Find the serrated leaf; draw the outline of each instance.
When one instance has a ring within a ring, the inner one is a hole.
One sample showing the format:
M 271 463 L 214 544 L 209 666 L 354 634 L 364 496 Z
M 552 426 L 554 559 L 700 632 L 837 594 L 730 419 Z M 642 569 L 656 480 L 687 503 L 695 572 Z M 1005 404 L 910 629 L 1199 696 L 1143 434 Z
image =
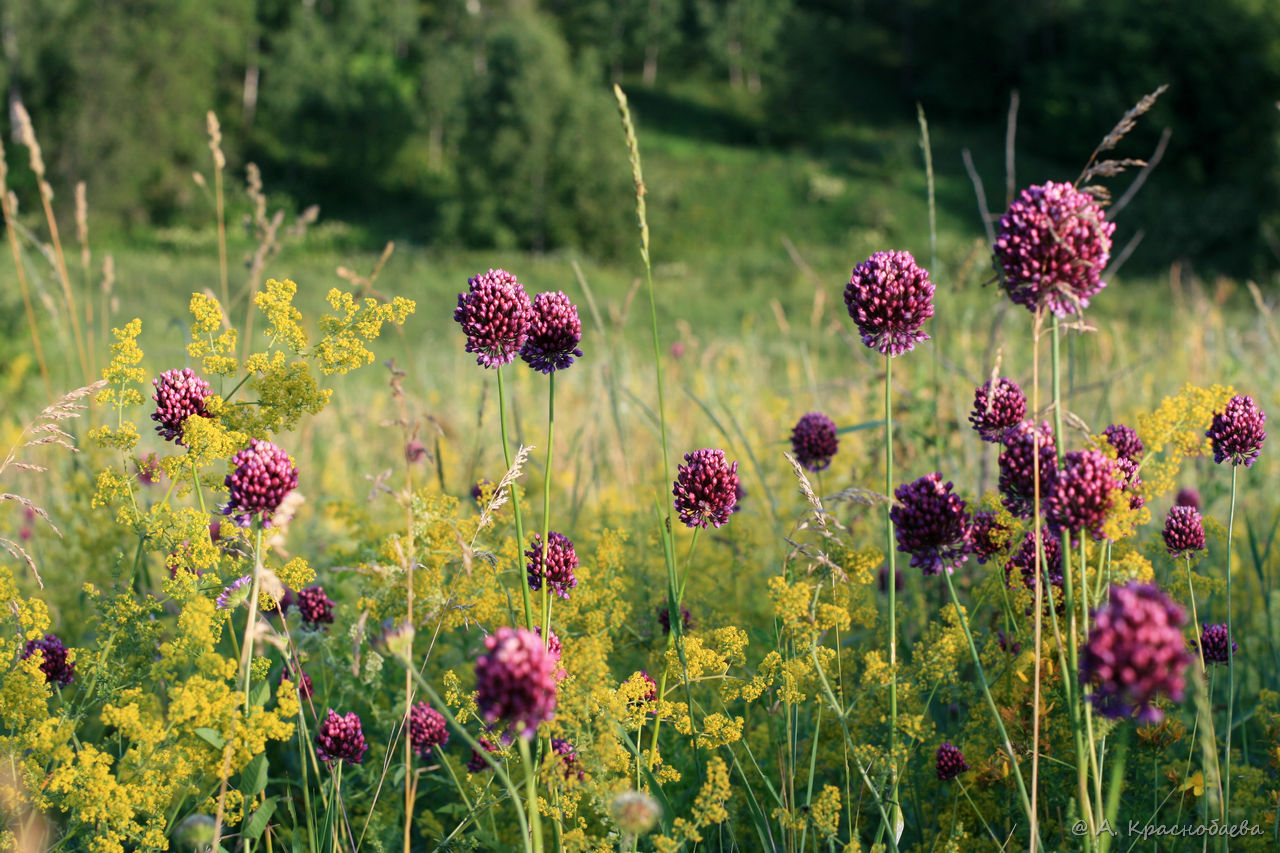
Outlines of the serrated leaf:
M 272 797 L 266 799 L 253 813 L 243 829 L 242 836 L 245 841 L 255 841 L 265 829 L 274 813 L 276 805 L 276 798 Z
M 264 707 L 269 697 L 270 685 L 265 679 L 252 688 L 250 695 L 250 704 L 255 707 Z
M 251 800 L 265 789 L 268 778 L 268 767 L 266 755 L 265 753 L 255 756 L 245 767 L 241 773 L 241 789 L 246 800 Z
M 214 729 L 206 727 L 197 727 L 194 731 L 196 735 L 217 749 L 223 749 L 225 746 L 225 741 L 218 732 Z

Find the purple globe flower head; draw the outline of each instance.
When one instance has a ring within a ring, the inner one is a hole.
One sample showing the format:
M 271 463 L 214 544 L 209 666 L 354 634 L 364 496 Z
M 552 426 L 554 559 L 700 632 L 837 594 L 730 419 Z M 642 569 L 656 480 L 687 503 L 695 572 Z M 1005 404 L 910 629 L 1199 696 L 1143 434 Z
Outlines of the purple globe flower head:
M 678 466 L 678 475 L 673 485 L 674 507 L 678 513 L 680 521 L 690 528 L 705 528 L 710 525 L 718 528 L 727 522 L 736 504 L 739 481 L 736 462 L 726 460 L 724 452 L 718 449 L 702 449 L 684 455 L 685 464 Z
M 1168 514 L 1162 534 L 1168 553 L 1175 557 L 1181 557 L 1204 550 L 1206 545 L 1206 537 L 1200 513 L 1192 506 L 1173 506 Z
M 541 535 L 537 533 L 533 534 L 530 548 L 525 552 L 528 583 L 531 590 L 539 591 L 545 578 L 549 590 L 563 599 L 569 599 L 569 591 L 578 585 L 574 572 L 579 565 L 574 545 L 568 538 L 557 532 L 551 531 L 547 537 L 545 566 L 543 560 L 543 544 Z
M 557 633 L 553 630 L 548 631 L 549 636 L 545 644 L 548 652 L 557 662 L 561 660 L 562 654 L 562 643 Z M 539 626 L 535 626 L 534 631 L 541 639 L 542 635 L 542 628 Z
M 299 475 L 293 462 L 285 451 L 269 441 L 250 439 L 250 446 L 237 452 L 231 461 L 234 470 L 224 480 L 229 492 L 229 501 L 224 510 L 224 514 L 233 518 L 240 527 L 248 527 L 253 516 L 258 515 L 264 527 L 269 527 L 273 516 L 289 492 L 297 488 Z
M 404 452 L 406 462 L 411 464 L 423 461 L 429 458 L 430 452 L 425 444 L 417 438 L 414 438 L 405 443 Z
M 487 368 L 498 368 L 511 363 L 527 341 L 535 316 L 532 302 L 515 276 L 503 269 L 491 270 L 468 279 L 469 291 L 459 295 L 453 319 L 460 324 L 467 339 L 465 351 L 477 355 L 477 364 Z
M 473 748 L 471 757 L 468 762 L 467 767 L 468 772 L 474 774 L 486 770 L 491 769 L 489 764 L 481 754 Z M 496 742 L 484 737 L 478 737 L 477 742 L 487 753 L 492 754 L 500 752 L 500 748 Z
M 954 779 L 962 773 L 968 770 L 970 766 L 965 759 L 961 750 L 946 740 L 938 749 L 936 753 L 936 768 L 937 776 L 940 781 L 948 781 Z
M 995 512 L 984 510 L 974 514 L 972 529 L 973 554 L 980 564 L 984 564 L 990 559 L 1004 554 L 1009 546 L 1010 528 L 999 521 Z
M 566 780 L 576 777 L 579 781 L 584 778 L 585 773 L 580 764 L 576 750 L 572 743 L 567 740 L 559 738 L 552 738 L 551 743 L 553 752 L 559 757 Z
M 556 671 L 559 664 L 546 650 L 540 637 L 532 631 L 502 627 L 485 639 L 487 653 L 478 658 L 476 664 L 476 702 L 481 716 L 490 723 L 501 721 L 515 728 L 517 733 L 528 739 L 533 738 L 538 725 L 553 719 L 556 702 Z
M 327 595 L 322 586 L 317 585 L 305 588 L 297 593 L 296 604 L 305 625 L 314 629 L 321 626 L 334 623 L 334 617 L 333 613 L 334 603 Z
M 56 687 L 64 687 L 74 682 L 75 670 L 75 662 L 68 660 L 68 650 L 59 637 L 53 634 L 47 634 L 41 639 L 27 641 L 21 656 L 25 661 L 38 651 L 41 655 L 40 671 L 44 674 L 47 684 Z
M 1056 446 L 1052 431 L 1046 421 L 1037 426 L 1032 421 L 1024 421 L 1006 432 L 1002 440 L 1003 448 L 998 460 L 999 468 L 998 486 L 1004 507 L 1017 518 L 1030 518 L 1034 512 L 1034 497 L 1036 448 L 1039 448 L 1039 471 L 1041 503 L 1045 501 L 1056 475 Z
M 1117 424 L 1108 426 L 1104 431 L 1104 435 L 1108 443 L 1117 451 L 1118 457 L 1131 460 L 1140 463 L 1145 449 L 1143 443 L 1135 430 L 1127 425 Z
M 1131 509 L 1138 509 L 1144 505 L 1145 499 L 1141 492 L 1142 481 L 1138 471 L 1139 462 L 1127 457 L 1122 456 L 1115 460 L 1115 473 L 1120 486 L 1120 490 L 1127 496 Z
M 1080 682 L 1093 685 L 1093 702 L 1101 714 L 1117 719 L 1135 715 L 1140 722 L 1157 723 L 1164 717 L 1154 703 L 1158 695 L 1166 695 L 1176 702 L 1182 701 L 1185 685 L 1184 671 L 1192 659 L 1181 630 L 1185 620 L 1183 610 L 1155 585 L 1136 582 L 1111 587 L 1109 599 L 1093 613 L 1091 630 L 1082 651 L 1080 666 Z
M 158 484 L 165 476 L 158 456 L 153 452 L 142 458 L 135 459 L 138 481 L 144 485 L 150 486 Z
M 663 634 L 666 635 L 670 634 L 671 627 L 670 610 L 668 606 L 664 604 L 657 609 L 657 617 Z M 688 608 L 682 605 L 680 608 L 682 631 L 687 633 L 696 627 L 696 622 L 692 616 Z
M 798 462 L 807 470 L 816 472 L 827 468 L 838 449 L 837 429 L 835 423 L 823 413 L 811 412 L 802 416 L 792 430 L 791 439 L 793 454 Z
M 1244 465 L 1250 467 L 1259 454 L 1266 437 L 1264 426 L 1266 419 L 1265 412 L 1248 396 L 1236 395 L 1228 403 L 1224 411 L 1215 414 L 1211 425 L 1206 435 L 1210 440 L 1214 453 L 1215 462 L 1219 464 L 1227 460 L 1234 466 Z
M 893 357 L 911 351 L 915 344 L 930 339 L 920 328 L 934 313 L 933 298 L 935 290 L 927 271 L 920 267 L 910 253 L 903 251 L 881 252 L 874 254 L 855 267 L 844 293 L 844 300 L 849 314 L 858 326 L 863 344 L 886 356 Z
M 1021 651 L 1021 643 L 1006 636 L 1004 630 L 997 630 L 997 642 L 1001 650 L 1006 653 L 1016 655 Z
M 1005 565 L 1006 587 L 1011 585 L 1014 569 L 1021 575 L 1023 585 L 1034 593 L 1041 575 L 1037 573 L 1035 530 L 1026 533 L 1018 549 Z M 1053 596 L 1054 605 L 1060 612 L 1065 602 L 1058 596 L 1063 586 L 1062 555 L 1061 541 L 1045 527 L 1041 527 L 1041 546 L 1043 550 L 1043 563 L 1041 567 L 1041 573 L 1047 572 L 1052 590 L 1047 594 Z
M 576 307 L 567 295 L 560 291 L 539 293 L 532 302 L 533 318 L 527 339 L 520 351 L 521 358 L 533 369 L 548 374 L 570 367 L 576 357 L 580 358 L 584 355 L 578 347 L 582 337 L 582 328 Z
M 1199 643 L 1192 641 L 1192 647 L 1201 650 L 1205 664 L 1227 664 L 1238 650 L 1238 646 L 1231 638 L 1226 623 L 1211 625 L 1204 622 Z
M 952 492 L 952 482 L 943 483 L 941 473 L 932 473 L 895 489 L 895 503 L 889 513 L 894 525 L 898 551 L 911 555 L 911 565 L 922 569 L 925 575 L 938 575 L 945 569 L 949 573 L 965 561 L 972 550 L 972 526 L 964 500 Z
M 1027 408 L 1026 398 L 1017 384 L 1004 378 L 998 378 L 994 387 L 989 380 L 975 390 L 973 407 L 969 417 L 970 422 L 983 441 L 999 444 L 1007 430 L 1021 424 L 1025 417 Z
M 286 679 L 294 683 L 303 699 L 310 699 L 314 694 L 314 686 L 311 677 L 304 671 L 296 671 L 287 661 L 282 668 L 281 677 L 282 681 Z
M 471 498 L 478 506 L 482 506 L 482 502 L 486 495 L 492 495 L 493 488 L 494 484 L 486 478 L 481 478 L 471 487 L 470 494 Z
M 647 688 L 646 693 L 637 700 L 634 704 L 644 704 L 655 703 L 658 698 L 658 686 L 656 681 L 647 671 L 641 670 L 633 674 L 632 678 L 639 676 L 645 684 Z
M 1184 487 L 1177 492 L 1174 502 L 1176 506 L 1182 506 L 1191 507 L 1197 510 L 1201 509 L 1201 497 L 1199 493 L 1195 488 L 1189 487 Z
M 1065 183 L 1049 182 L 1024 189 L 1000 220 L 994 251 L 1004 288 L 1013 302 L 1035 312 L 1045 307 L 1061 318 L 1087 308 L 1090 298 L 1106 286 L 1100 278 L 1109 260 L 1114 223 L 1105 220 L 1104 212 L 1091 196 Z
M 418 702 L 411 709 L 408 723 L 410 742 L 414 753 L 420 758 L 426 758 L 434 747 L 442 747 L 449 742 L 449 734 L 444 716 L 438 711 L 426 702 Z
M 213 394 L 210 384 L 188 368 L 165 371 L 153 380 L 155 409 L 150 418 L 156 422 L 156 431 L 167 441 L 183 444 L 183 424 L 188 417 L 195 416 L 212 418 L 207 409 L 206 399 Z
M 1067 453 L 1062 467 L 1057 473 L 1046 504 L 1046 516 L 1053 531 L 1067 531 L 1073 534 L 1086 532 L 1096 539 L 1102 538 L 1101 528 L 1112 505 L 1113 495 L 1122 486 L 1115 474 L 1115 462 L 1100 451 L 1092 449 Z
M 880 566 L 877 575 L 877 582 L 879 591 L 883 594 L 888 592 L 888 566 L 886 562 Z M 901 569 L 895 566 L 894 573 L 895 592 L 901 592 L 905 586 L 905 578 Z
M 367 745 L 362 731 L 361 720 L 354 711 L 341 716 L 331 708 L 327 710 L 326 718 L 320 722 L 315 739 L 317 756 L 326 763 L 340 761 L 350 765 L 359 764 L 367 750 Z

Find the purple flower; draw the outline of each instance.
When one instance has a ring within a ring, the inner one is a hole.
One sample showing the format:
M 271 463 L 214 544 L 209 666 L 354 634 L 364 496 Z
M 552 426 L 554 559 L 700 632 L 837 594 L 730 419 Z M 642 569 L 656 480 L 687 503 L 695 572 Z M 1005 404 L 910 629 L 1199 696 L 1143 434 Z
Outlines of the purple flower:
M 582 329 L 577 309 L 567 295 L 560 291 L 537 294 L 532 303 L 533 317 L 527 340 L 520 351 L 521 358 L 532 368 L 546 374 L 567 368 L 573 363 L 575 356 L 580 358 L 584 355 L 578 347 L 582 337 Z
M 1183 610 L 1155 585 L 1131 582 L 1123 586 L 1112 586 L 1109 599 L 1092 614 L 1093 625 L 1084 648 L 1080 666 L 1080 682 L 1093 685 L 1093 700 L 1100 713 L 1113 718 L 1121 718 L 1136 714 L 1139 721 L 1155 723 L 1163 719 L 1163 713 L 1153 705 L 1158 694 L 1166 694 L 1175 702 L 1182 701 L 1185 684 L 1184 671 L 1192 659 L 1181 632 L 1185 620 Z
M 486 478 L 481 478 L 471 487 L 470 494 L 471 498 L 478 506 L 482 506 L 482 500 L 487 495 L 491 496 L 493 491 L 494 484 Z
M 827 468 L 838 449 L 837 429 L 833 421 L 824 414 L 817 412 L 811 412 L 802 416 L 792 430 L 791 441 L 794 456 L 806 470 L 817 472 Z
M 670 610 L 668 605 L 661 605 L 657 611 L 657 616 L 663 635 L 669 635 L 671 628 Z M 696 623 L 687 607 L 680 606 L 682 631 L 687 632 L 696 627 Z
M 886 563 L 881 565 L 878 571 L 877 582 L 880 593 L 888 593 L 888 565 Z M 904 575 L 901 569 L 895 566 L 894 572 L 895 586 L 895 592 L 900 592 L 904 589 L 905 583 Z
M 559 738 L 552 738 L 551 743 L 553 752 L 560 757 L 566 781 L 575 776 L 579 780 L 584 779 L 585 773 L 580 765 L 575 747 L 567 740 Z
M 641 670 L 633 674 L 632 678 L 639 676 L 646 685 L 647 689 L 646 693 L 633 704 L 644 704 L 655 703 L 658 698 L 658 686 L 656 681 L 647 671 Z
M 544 577 L 550 591 L 564 599 L 569 599 L 569 591 L 578 585 L 574 572 L 579 565 L 574 545 L 568 538 L 557 532 L 552 531 L 548 535 L 546 550 L 546 566 L 543 562 L 543 546 L 541 534 L 533 534 L 530 550 L 525 551 L 529 588 L 536 591 L 541 589 Z
M 157 423 L 156 431 L 167 441 L 183 444 L 183 423 L 190 416 L 212 418 L 206 407 L 206 399 L 213 393 L 210 384 L 188 368 L 166 371 L 152 381 L 156 391 L 153 398 L 157 405 L 150 418 Z
M 1062 557 L 1061 541 L 1058 537 L 1051 534 L 1048 529 L 1041 527 L 1041 546 L 1043 550 L 1043 564 L 1038 575 L 1036 563 L 1036 538 L 1034 529 L 1026 533 L 1018 549 L 1005 565 L 1006 585 L 1011 585 L 1012 574 L 1015 569 L 1021 574 L 1023 585 L 1028 589 L 1034 591 L 1042 574 L 1047 572 L 1051 586 L 1060 590 L 1063 586 Z
M 340 716 L 330 707 L 324 720 L 320 722 L 315 739 L 316 749 L 318 757 L 327 763 L 340 761 L 350 764 L 359 764 L 367 748 L 359 716 L 354 711 Z
M 997 630 L 997 642 L 1001 650 L 1009 654 L 1018 654 L 1021 650 L 1021 643 L 1008 637 L 1003 630 Z
M 1037 446 L 1039 450 L 1040 495 L 1043 502 L 1051 488 L 1056 471 L 1056 449 L 1053 434 L 1047 422 L 1043 422 L 1037 427 L 1032 421 L 1024 421 L 1004 434 L 1003 449 L 999 457 L 999 476 L 998 485 L 1004 507 L 1017 518 L 1030 518 L 1034 511 L 1034 470 Z
M 217 609 L 224 609 L 237 606 L 248 598 L 252 579 L 252 575 L 245 575 L 230 583 L 217 597 L 215 601 Z
M 532 631 L 502 627 L 485 639 L 487 653 L 478 658 L 476 664 L 476 702 L 481 716 L 490 723 L 501 721 L 517 728 L 517 732 L 526 738 L 532 738 L 538 725 L 553 719 L 556 702 L 556 677 L 557 661 L 547 652 L 540 637 Z
M 738 485 L 737 462 L 728 462 L 723 451 L 718 449 L 701 449 L 685 455 L 686 464 L 678 466 L 678 475 L 673 486 L 674 506 L 682 523 L 691 528 L 706 528 L 709 524 L 717 528 L 726 523 L 736 503 Z
M 1121 425 L 1110 425 L 1104 430 L 1104 434 L 1109 444 L 1116 450 L 1119 457 L 1131 460 L 1135 462 L 1140 462 L 1144 452 L 1144 447 L 1143 443 L 1135 430 L 1129 426 L 1120 424 Z
M 68 660 L 68 650 L 59 637 L 53 634 L 47 634 L 43 639 L 27 641 L 21 657 L 25 661 L 38 651 L 42 657 L 40 668 L 45 677 L 47 684 L 57 687 L 65 687 L 74 681 L 75 663 Z
M 964 500 L 952 492 L 953 483 L 943 483 L 940 473 L 932 473 L 895 489 L 896 502 L 890 511 L 899 551 L 911 555 L 911 565 L 922 569 L 925 575 L 938 575 L 945 569 L 950 573 L 965 561 L 972 549 L 972 528 Z
M 974 513 L 972 529 L 973 553 L 980 564 L 985 564 L 990 559 L 1004 554 L 1008 550 L 1010 528 L 999 521 L 995 512 L 985 510 Z
M 492 270 L 469 279 L 469 292 L 459 295 L 453 319 L 460 324 L 467 338 L 466 352 L 477 354 L 477 364 L 487 368 L 497 368 L 511 363 L 527 341 L 535 315 L 530 299 L 514 275 L 503 270 Z
M 304 589 L 298 592 L 296 603 L 304 623 L 311 628 L 317 628 L 323 624 L 332 624 L 334 620 L 333 611 L 334 603 L 327 595 L 322 586 L 316 585 Z
M 891 357 L 908 352 L 918 343 L 930 338 L 919 329 L 934 314 L 933 299 L 935 289 L 926 270 L 920 267 L 910 253 L 902 251 L 876 253 L 855 267 L 844 293 L 844 299 L 849 314 L 858 326 L 863 344 Z
M 562 643 L 559 637 L 554 630 L 549 630 L 549 635 L 545 645 L 548 653 L 558 662 L 562 659 Z M 541 639 L 543 629 L 539 626 L 535 626 L 534 630 Z
M 1199 510 L 1201 506 L 1201 497 L 1199 493 L 1195 488 L 1189 487 L 1184 487 L 1178 491 L 1175 497 L 1175 505 L 1191 507 Z
M 1095 539 L 1102 538 L 1101 528 L 1111 507 L 1113 494 L 1122 485 L 1115 475 L 1115 462 L 1098 449 L 1067 452 L 1062 468 L 1057 473 L 1046 504 L 1046 514 L 1050 527 L 1056 531 L 1087 532 Z
M 481 754 L 473 748 L 471 757 L 468 762 L 467 767 L 468 772 L 473 774 L 486 770 L 491 769 L 489 764 Z M 477 741 L 482 748 L 489 754 L 499 753 L 500 749 L 496 743 L 484 737 L 478 737 Z
M 1180 557 L 1204 550 L 1207 542 L 1201 516 L 1196 508 L 1189 506 L 1175 506 L 1170 509 L 1162 534 L 1168 552 L 1171 556 Z
M 433 747 L 442 746 L 448 743 L 449 735 L 444 715 L 425 702 L 418 702 L 411 708 L 408 724 L 410 741 L 414 753 L 420 758 L 427 758 Z
M 1223 624 L 1210 625 L 1206 623 L 1202 625 L 1202 633 L 1199 641 L 1198 648 L 1202 651 L 1204 662 L 1208 664 L 1223 664 L 1228 663 L 1230 659 L 1238 650 L 1238 646 L 1230 637 L 1227 625 Z M 1198 647 L 1193 640 L 1192 647 Z
M 1049 182 L 1024 189 L 1000 220 L 994 251 L 1005 289 L 1012 301 L 1034 311 L 1046 307 L 1060 317 L 1079 312 L 1088 306 L 1089 300 L 1106 285 L 1100 278 L 1109 260 L 1114 224 L 1105 220 L 1103 211 L 1092 197 L 1066 183 Z
M 1017 384 L 1000 377 L 993 388 L 990 379 L 975 390 L 973 407 L 969 417 L 970 422 L 983 441 L 997 443 L 1001 441 L 1005 432 L 1021 423 L 1025 417 L 1027 406 L 1026 398 Z
M 1224 411 L 1215 414 L 1210 428 L 1206 433 L 1213 448 L 1215 462 L 1220 464 L 1229 460 L 1233 466 L 1243 465 L 1250 467 L 1259 454 L 1266 435 L 1264 428 L 1266 415 L 1255 403 L 1251 397 L 1236 394 L 1228 403 Z
M 938 749 L 936 753 L 936 768 L 937 776 L 940 781 L 948 781 L 954 779 L 970 767 L 959 748 L 946 741 Z
M 294 669 L 287 661 L 282 668 L 281 677 L 282 681 L 287 679 L 295 684 L 300 694 L 303 699 L 310 699 L 314 693 L 314 686 L 311 677 L 304 671 L 298 670 L 296 673 Z
M 234 470 L 225 479 L 230 499 L 224 510 L 225 515 L 232 516 L 238 525 L 247 528 L 253 515 L 258 514 L 264 527 L 270 526 L 272 517 L 288 493 L 298 486 L 297 468 L 284 450 L 269 441 L 250 439 L 250 446 L 237 452 L 231 461 Z

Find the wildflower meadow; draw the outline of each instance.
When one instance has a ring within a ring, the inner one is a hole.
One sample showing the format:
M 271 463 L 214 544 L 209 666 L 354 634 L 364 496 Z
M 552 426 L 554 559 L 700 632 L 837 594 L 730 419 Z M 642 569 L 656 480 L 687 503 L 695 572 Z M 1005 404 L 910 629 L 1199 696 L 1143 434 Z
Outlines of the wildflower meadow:
M 1143 96 L 1078 157 L 1079 175 L 1017 173 L 1004 210 L 974 198 L 988 238 L 938 240 L 928 119 L 919 114 L 922 240 L 907 246 L 871 232 L 858 254 L 812 264 L 792 245 L 793 295 L 743 309 L 733 274 L 685 283 L 652 198 L 666 190 L 646 169 L 646 126 L 618 85 L 615 111 L 590 130 L 616 149 L 624 191 L 596 200 L 632 221 L 616 279 L 590 265 L 498 249 L 461 254 L 432 270 L 432 287 L 403 272 L 393 244 L 359 269 L 321 270 L 305 261 L 314 212 L 286 225 L 255 167 L 245 173 L 245 235 L 228 227 L 227 198 L 242 193 L 225 160 L 218 117 L 207 115 L 208 154 L 196 171 L 217 235 L 198 274 L 173 267 L 145 294 L 92 252 L 90 206 L 54 196 L 30 115 L 0 166 L 15 318 L 0 436 L 0 803 L 4 848 L 20 851 L 681 851 L 1276 850 L 1280 842 L 1279 450 L 1267 436 L 1267 411 L 1278 407 L 1275 298 L 1252 283 L 1128 285 L 1116 211 L 1155 167 L 1130 139 L 1164 91 Z

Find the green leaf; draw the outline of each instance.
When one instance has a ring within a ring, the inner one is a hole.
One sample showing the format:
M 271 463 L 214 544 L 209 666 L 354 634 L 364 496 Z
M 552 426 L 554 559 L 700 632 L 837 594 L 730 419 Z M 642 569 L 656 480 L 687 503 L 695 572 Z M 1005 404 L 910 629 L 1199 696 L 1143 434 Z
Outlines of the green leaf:
M 252 688 L 250 696 L 250 704 L 255 707 L 264 707 L 269 696 L 270 685 L 268 681 L 264 679 Z
M 217 749 L 223 749 L 225 746 L 225 741 L 218 732 L 217 730 L 206 727 L 199 727 L 194 730 L 196 735 Z
M 242 835 L 244 840 L 251 841 L 256 840 L 266 828 L 270 819 L 274 813 L 276 805 L 276 798 L 272 797 L 266 799 L 253 813 L 244 828 Z
M 268 779 L 268 768 L 267 759 L 265 753 L 254 757 L 241 772 L 241 789 L 246 801 L 251 801 L 265 789 Z

